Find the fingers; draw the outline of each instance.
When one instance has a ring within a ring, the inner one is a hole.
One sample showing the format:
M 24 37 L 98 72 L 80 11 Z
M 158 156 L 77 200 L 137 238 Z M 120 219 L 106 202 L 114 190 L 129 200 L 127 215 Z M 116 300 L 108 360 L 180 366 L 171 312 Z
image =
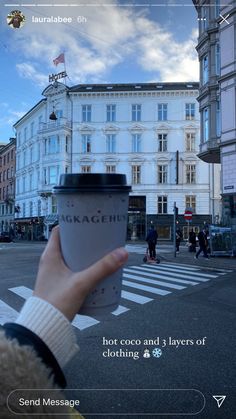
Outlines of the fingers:
M 81 272 L 76 275 L 76 280 L 78 279 L 79 283 L 83 286 L 86 293 L 90 292 L 96 285 L 98 283 L 103 279 L 107 277 L 119 269 L 128 259 L 128 255 L 127 251 L 123 248 L 118 248 L 107 255 L 98 261 L 88 268 Z
M 57 226 L 53 228 L 48 242 L 46 247 L 41 257 L 43 261 L 46 257 L 53 258 L 61 258 L 61 248 L 60 243 L 59 226 Z

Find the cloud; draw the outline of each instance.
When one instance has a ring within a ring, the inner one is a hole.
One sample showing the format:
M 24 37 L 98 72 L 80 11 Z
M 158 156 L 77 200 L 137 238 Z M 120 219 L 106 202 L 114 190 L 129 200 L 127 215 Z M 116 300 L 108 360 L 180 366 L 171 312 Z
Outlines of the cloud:
M 199 67 L 197 54 L 195 50 L 195 46 L 197 43 L 197 35 L 196 31 L 193 31 L 185 42 L 177 42 L 174 38 L 173 34 L 164 30 L 161 27 L 146 19 L 141 19 L 140 24 L 142 31 L 137 43 L 140 52 L 138 61 L 142 68 L 148 72 L 159 72 L 160 76 L 160 81 L 166 82 L 175 81 L 197 81 L 199 78 Z
M 32 64 L 26 63 L 20 63 L 22 64 L 17 64 L 16 67 L 21 77 L 32 80 L 33 81 L 43 88 L 48 82 L 48 78 L 45 74 L 38 72 Z
M 119 7 L 118 2 L 114 0 L 109 1 L 110 6 L 104 7 L 101 0 L 101 6 L 95 7 L 47 8 L 43 7 L 37 8 L 26 8 L 27 21 L 24 27 L 18 31 L 8 31 L 10 36 L 14 36 L 14 40 L 11 44 L 18 58 L 17 70 L 20 76 L 28 79 L 43 88 L 48 84 L 48 73 L 64 70 L 63 65 L 55 67 L 52 62 L 61 52 L 65 52 L 67 70 L 72 84 L 83 83 L 93 83 L 106 82 L 117 68 L 123 64 L 132 63 L 132 68 L 136 65 L 139 72 L 146 71 L 146 80 L 155 78 L 161 81 L 183 81 L 198 80 L 198 61 L 195 46 L 197 42 L 197 33 L 190 33 L 186 41 L 178 43 L 170 29 L 165 29 L 164 25 L 152 20 L 147 8 L 141 9 L 133 7 Z M 42 17 L 53 15 L 59 15 L 63 17 L 73 16 L 73 24 L 49 24 L 43 23 L 39 24 L 31 23 L 32 15 Z M 78 24 L 75 19 L 79 15 L 84 15 L 87 21 L 83 24 Z M 64 1 L 58 0 L 57 4 Z

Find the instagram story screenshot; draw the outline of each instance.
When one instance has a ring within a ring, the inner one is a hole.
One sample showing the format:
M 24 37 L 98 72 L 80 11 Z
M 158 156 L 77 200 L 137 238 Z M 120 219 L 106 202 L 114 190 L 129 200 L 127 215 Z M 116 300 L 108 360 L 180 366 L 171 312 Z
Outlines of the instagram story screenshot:
M 163 418 L 236 419 L 236 286 L 235 282 L 236 260 L 236 1 L 229 0 L 2 0 L 0 6 L 0 379 L 0 418 L 61 418 L 142 419 Z

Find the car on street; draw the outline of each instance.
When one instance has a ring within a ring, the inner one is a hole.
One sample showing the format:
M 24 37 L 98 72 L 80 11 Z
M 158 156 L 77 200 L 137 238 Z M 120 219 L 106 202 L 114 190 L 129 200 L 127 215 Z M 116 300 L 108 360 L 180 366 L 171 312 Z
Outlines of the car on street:
M 8 243 L 13 241 L 9 233 L 7 232 L 1 232 L 0 235 L 0 242 L 6 242 Z

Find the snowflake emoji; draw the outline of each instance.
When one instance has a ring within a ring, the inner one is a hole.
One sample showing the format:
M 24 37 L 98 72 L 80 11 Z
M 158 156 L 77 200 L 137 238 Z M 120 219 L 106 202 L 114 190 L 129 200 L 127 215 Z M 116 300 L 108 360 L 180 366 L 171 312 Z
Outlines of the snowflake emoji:
M 160 358 L 162 354 L 162 350 L 159 348 L 154 348 L 152 351 L 152 353 L 153 357 Z

